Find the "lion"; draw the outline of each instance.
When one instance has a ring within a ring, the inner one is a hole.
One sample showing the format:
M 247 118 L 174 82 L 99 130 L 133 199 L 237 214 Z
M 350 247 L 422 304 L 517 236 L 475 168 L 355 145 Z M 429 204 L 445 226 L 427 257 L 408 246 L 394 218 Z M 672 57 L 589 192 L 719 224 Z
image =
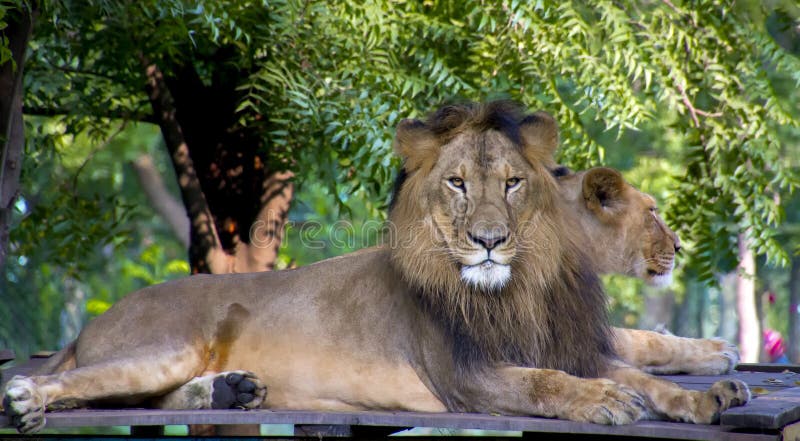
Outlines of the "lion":
M 560 198 L 557 182 L 545 166 L 557 139 L 555 121 L 543 112 L 525 116 L 520 107 L 504 102 L 444 106 L 424 121 L 404 120 L 397 127 L 395 146 L 409 175 L 389 217 L 395 231 L 389 244 L 291 270 L 245 274 L 197 275 L 132 292 L 86 326 L 77 339 L 54 357 L 49 374 L 13 377 L 5 387 L 4 408 L 20 431 L 28 434 L 45 426 L 45 409 L 65 403 L 98 401 L 169 408 L 255 408 L 325 410 L 385 410 L 473 412 L 550 417 L 605 424 L 628 424 L 645 417 L 701 423 L 715 422 L 722 410 L 748 402 L 748 386 L 737 380 L 721 380 L 706 391 L 690 391 L 626 365 L 615 356 L 602 286 L 581 244 L 584 240 Z
M 592 260 L 596 271 L 601 274 L 620 274 L 637 277 L 654 286 L 665 286 L 671 283 L 676 254 L 681 247 L 679 238 L 666 224 L 658 213 L 655 199 L 627 183 L 619 172 L 610 168 L 600 167 L 573 173 L 563 166 L 552 167 L 552 173 L 556 177 L 562 197 L 584 234 L 589 240 L 583 243 L 586 253 Z M 623 361 L 647 372 L 657 374 L 686 373 L 696 375 L 717 375 L 732 372 L 739 360 L 739 353 L 735 346 L 722 339 L 691 339 L 658 332 L 620 328 L 614 328 L 616 352 Z

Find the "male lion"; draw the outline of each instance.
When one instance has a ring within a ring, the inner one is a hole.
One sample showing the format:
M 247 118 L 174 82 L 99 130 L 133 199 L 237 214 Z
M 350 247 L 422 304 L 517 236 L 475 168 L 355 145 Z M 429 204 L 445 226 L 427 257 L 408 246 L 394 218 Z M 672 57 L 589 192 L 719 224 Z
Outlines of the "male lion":
M 506 103 L 445 106 L 424 122 L 403 120 L 397 128 L 396 146 L 409 176 L 389 217 L 397 231 L 393 243 L 289 271 L 242 274 L 193 276 L 133 292 L 86 326 L 77 340 L 55 357 L 52 375 L 12 378 L 5 389 L 4 407 L 22 433 L 41 429 L 46 407 L 72 400 L 134 403 L 155 397 L 159 406 L 176 408 L 257 407 L 296 409 L 376 409 L 477 412 L 544 416 L 607 424 L 626 424 L 647 416 L 702 423 L 713 422 L 722 410 L 745 403 L 750 395 L 745 383 L 735 380 L 718 381 L 706 392 L 688 391 L 623 364 L 614 355 L 601 285 L 580 245 L 584 241 L 565 213 L 555 180 L 544 166 L 554 143 L 552 119 L 535 114 L 524 118 L 518 108 Z M 267 397 L 263 384 L 271 385 Z
M 602 274 L 616 273 L 638 277 L 650 285 L 663 286 L 670 283 L 676 253 L 680 248 L 678 237 L 658 215 L 654 199 L 628 184 L 617 170 L 603 167 L 572 173 L 564 167 L 555 167 L 553 171 L 563 198 L 587 239 L 583 244 L 597 271 Z M 698 375 L 716 375 L 731 372 L 739 360 L 738 348 L 721 339 L 693 339 L 649 331 L 614 328 L 616 352 L 623 361 L 650 373 L 665 374 L 681 372 Z

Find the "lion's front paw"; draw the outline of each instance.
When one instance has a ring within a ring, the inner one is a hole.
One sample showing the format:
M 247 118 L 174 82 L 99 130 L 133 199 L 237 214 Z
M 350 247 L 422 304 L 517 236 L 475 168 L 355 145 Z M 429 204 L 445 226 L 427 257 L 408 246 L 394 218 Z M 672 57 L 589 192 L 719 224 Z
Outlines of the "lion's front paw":
M 717 338 L 699 340 L 701 348 L 700 352 L 694 362 L 688 363 L 685 370 L 688 374 L 699 375 L 716 375 L 727 374 L 733 371 L 736 366 L 739 362 L 739 352 L 736 346 L 723 339 Z
M 216 409 L 225 409 L 238 408 L 251 409 L 258 408 L 266 397 L 267 388 L 253 373 L 245 371 L 232 371 L 219 374 L 215 377 L 212 383 L 211 400 L 211 408 Z
M 44 410 L 45 412 L 44 400 L 39 391 L 35 383 L 28 378 L 20 376 L 15 376 L 7 383 L 3 400 L 3 407 L 6 413 L 10 418 L 13 425 L 22 433 L 32 433 L 41 430 L 45 425 L 45 421 Z
M 751 394 L 747 385 L 739 380 L 721 380 L 714 383 L 709 390 L 704 393 L 698 404 L 698 409 L 696 410 L 694 423 L 709 424 L 717 423 L 722 412 L 730 408 L 744 405 L 751 399 Z
M 568 409 L 564 418 L 574 421 L 613 425 L 629 424 L 637 421 L 645 415 L 646 411 L 644 399 L 633 390 L 627 387 L 606 379 L 599 379 L 595 380 L 585 380 L 589 386 L 581 391 L 579 396 L 568 404 Z

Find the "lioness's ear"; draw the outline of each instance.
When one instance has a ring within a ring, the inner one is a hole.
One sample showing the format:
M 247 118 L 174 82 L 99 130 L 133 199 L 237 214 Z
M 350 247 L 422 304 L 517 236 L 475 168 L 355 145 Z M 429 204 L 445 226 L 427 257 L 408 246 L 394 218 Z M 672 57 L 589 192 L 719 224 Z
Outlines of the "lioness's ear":
M 520 123 L 520 131 L 524 145 L 524 153 L 527 159 L 532 163 L 540 163 L 545 165 L 549 169 L 554 169 L 557 165 L 553 158 L 554 153 L 558 146 L 558 126 L 556 120 L 549 114 L 543 111 L 539 111 L 527 116 Z
M 582 187 L 583 195 L 587 208 L 591 211 L 603 222 L 614 222 L 624 210 L 626 202 L 625 203 L 624 192 L 626 188 L 626 183 L 620 173 L 614 169 L 602 167 L 591 169 L 584 174 Z
M 394 148 L 397 154 L 403 159 L 404 167 L 408 173 L 424 166 L 431 166 L 437 159 L 439 148 L 439 144 L 437 138 L 422 121 L 414 119 L 402 119 L 397 127 L 394 144 Z

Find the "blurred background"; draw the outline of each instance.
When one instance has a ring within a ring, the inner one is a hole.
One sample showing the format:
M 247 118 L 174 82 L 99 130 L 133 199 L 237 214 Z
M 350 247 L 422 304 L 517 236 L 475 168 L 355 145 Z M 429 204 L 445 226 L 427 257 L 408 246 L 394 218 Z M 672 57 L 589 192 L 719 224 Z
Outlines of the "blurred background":
M 659 290 L 622 276 L 605 277 L 613 320 L 617 325 L 649 329 L 662 326 L 681 336 L 718 336 L 740 343 L 745 361 L 800 362 L 800 196 L 795 192 L 800 179 L 800 9 L 794 1 L 386 1 L 183 1 L 36 1 L 0 0 L 0 140 L 3 144 L 0 179 L 0 348 L 13 348 L 21 358 L 40 350 L 56 350 L 74 338 L 85 323 L 133 289 L 198 272 L 263 271 L 299 266 L 377 243 L 398 163 L 390 148 L 395 125 L 403 118 L 420 117 L 446 100 L 511 98 L 555 115 L 561 127 L 560 161 L 576 170 L 603 164 L 620 169 L 629 182 L 657 198 L 661 215 L 683 240 L 674 284 Z

